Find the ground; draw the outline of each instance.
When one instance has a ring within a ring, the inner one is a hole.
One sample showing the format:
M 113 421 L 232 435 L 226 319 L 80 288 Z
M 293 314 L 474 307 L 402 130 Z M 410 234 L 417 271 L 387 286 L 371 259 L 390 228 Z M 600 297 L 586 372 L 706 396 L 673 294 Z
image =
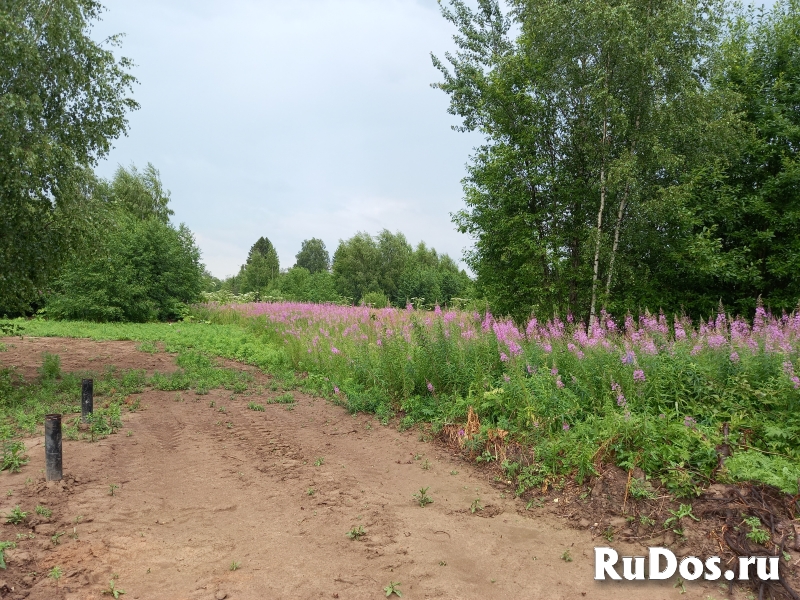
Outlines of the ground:
M 384 588 L 396 581 L 403 598 L 661 599 L 726 597 L 727 587 L 709 582 L 686 583 L 685 596 L 675 581 L 637 584 L 594 581 L 594 546 L 608 544 L 582 514 L 568 509 L 569 499 L 552 493 L 546 500 L 560 511 L 528 505 L 493 480 L 496 472 L 474 465 L 443 445 L 419 440 L 419 432 L 381 425 L 372 415 L 353 415 L 327 401 L 295 392 L 295 405 L 267 404 L 269 389 L 261 396 L 234 395 L 220 388 L 209 393 L 146 391 L 138 396 L 142 410 L 125 414 L 123 430 L 97 442 L 63 441 L 63 482 L 44 482 L 43 435 L 25 439 L 31 461 L 18 473 L 0 473 L 0 513 L 19 505 L 30 514 L 26 524 L 1 524 L 0 540 L 20 539 L 16 549 L 6 550 L 7 570 L 0 573 L 0 598 L 101 599 L 113 579 L 126 598 L 186 599 L 385 598 Z M 44 351 L 60 354 L 64 372 L 109 366 L 165 371 L 175 368 L 173 354 L 137 352 L 136 343 L 47 338 L 7 339 L 8 350 L 0 354 L 0 367 L 14 366 L 31 379 Z M 613 542 L 620 554 L 646 554 L 642 544 Z M 433 502 L 422 508 L 412 496 L 424 487 Z M 36 504 L 51 508 L 53 517 L 45 518 L 32 512 Z M 358 526 L 367 533 L 355 541 L 345 534 Z M 64 574 L 57 582 L 46 575 L 57 565 Z M 265 405 L 264 412 L 247 409 L 251 400 Z M 269 377 L 243 365 L 264 382 Z M 477 498 L 483 510 L 470 510 Z M 734 597 L 745 598 L 746 591 L 734 591 Z

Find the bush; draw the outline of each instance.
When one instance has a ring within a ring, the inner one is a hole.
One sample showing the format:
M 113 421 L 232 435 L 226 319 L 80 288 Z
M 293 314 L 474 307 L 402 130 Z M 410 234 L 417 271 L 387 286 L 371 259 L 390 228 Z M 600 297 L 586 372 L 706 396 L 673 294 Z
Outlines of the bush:
M 185 312 L 185 305 L 197 300 L 202 284 L 202 269 L 199 251 L 189 230 L 183 224 L 177 228 L 156 218 L 141 219 L 119 212 L 106 230 L 99 233 L 90 255 L 73 257 L 66 264 L 46 304 L 47 314 L 58 319 L 79 319 L 93 321 L 127 321 L 142 322 L 181 318 Z

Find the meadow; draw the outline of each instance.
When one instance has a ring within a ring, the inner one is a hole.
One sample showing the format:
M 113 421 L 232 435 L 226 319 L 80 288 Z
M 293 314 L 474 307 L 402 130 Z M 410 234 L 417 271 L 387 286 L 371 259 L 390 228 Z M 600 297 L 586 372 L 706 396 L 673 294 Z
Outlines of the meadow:
M 501 460 L 507 477 L 516 481 L 518 494 L 530 487 L 552 485 L 571 475 L 582 481 L 610 462 L 628 470 L 638 468 L 679 496 L 693 496 L 712 482 L 753 481 L 766 483 L 796 495 L 800 478 L 800 313 L 773 315 L 759 307 L 752 323 L 720 311 L 715 318 L 693 324 L 689 319 L 646 314 L 619 323 L 604 313 L 591 328 L 568 317 L 540 322 L 533 318 L 523 327 L 485 313 L 439 309 L 426 311 L 293 303 L 255 303 L 202 308 L 197 315 L 210 322 L 241 326 L 284 352 L 293 370 L 310 374 L 320 391 L 353 411 L 374 412 L 385 421 L 398 414 L 401 429 L 419 425 L 453 438 L 478 461 Z M 497 447 L 512 443 L 533 452 L 504 460 Z
M 400 429 L 419 427 L 428 435 L 440 435 L 480 462 L 497 462 L 520 495 L 530 488 L 560 485 L 567 477 L 582 482 L 609 464 L 643 471 L 654 485 L 662 485 L 678 496 L 693 496 L 713 482 L 750 481 L 771 484 L 786 493 L 797 494 L 800 468 L 800 313 L 773 315 L 759 308 L 752 323 L 722 313 L 699 323 L 647 314 L 618 323 L 606 313 L 591 328 L 568 317 L 540 322 L 533 318 L 523 327 L 485 312 L 358 307 L 299 303 L 252 303 L 196 306 L 187 322 L 168 324 L 102 324 L 33 320 L 22 323 L 27 336 L 88 337 L 99 340 L 135 340 L 143 347 L 178 352 L 179 373 L 145 379 L 125 374 L 132 386 L 151 385 L 163 390 L 237 386 L 236 378 L 213 366 L 210 357 L 223 357 L 256 366 L 279 377 L 285 389 L 300 388 L 328 398 L 352 412 L 375 413 L 385 424 L 395 421 Z M 11 373 L 6 371 L 5 416 L 21 410 L 11 399 Z M 61 402 L 77 409 L 76 397 Z M 24 427 L 33 416 L 14 419 Z M 120 379 L 114 389 L 127 390 Z

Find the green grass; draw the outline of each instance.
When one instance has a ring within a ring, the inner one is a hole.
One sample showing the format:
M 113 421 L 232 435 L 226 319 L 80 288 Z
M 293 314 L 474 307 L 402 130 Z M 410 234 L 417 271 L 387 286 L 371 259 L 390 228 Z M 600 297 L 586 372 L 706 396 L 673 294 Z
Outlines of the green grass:
M 125 412 L 139 409 L 139 402 L 133 395 L 152 389 L 167 391 L 194 390 L 196 394 L 206 394 L 209 390 L 223 388 L 235 393 L 243 393 L 252 386 L 253 376 L 239 369 L 217 366 L 215 357 L 227 358 L 265 368 L 280 369 L 284 359 L 281 351 L 235 325 L 212 325 L 192 323 L 104 324 L 82 322 L 18 321 L 12 323 L 22 327 L 21 335 L 43 337 L 53 336 L 87 338 L 97 340 L 130 340 L 139 342 L 138 349 L 145 352 L 157 352 L 160 343 L 166 352 L 177 353 L 175 372 L 156 372 L 149 378 L 143 370 L 121 370 L 109 365 L 104 370 L 63 371 L 59 354 L 43 353 L 41 366 L 36 377 L 27 380 L 13 367 L 0 370 L 0 439 L 3 443 L 2 469 L 17 470 L 27 462 L 24 445 L 16 437 L 34 434 L 42 428 L 45 414 L 61 413 L 65 439 L 82 439 L 95 440 L 114 433 L 122 427 Z M 95 409 L 87 431 L 79 431 L 81 382 L 82 378 L 92 378 L 94 382 Z M 14 345 L 15 337 L 2 338 L 4 345 Z M 284 394 L 277 402 L 294 402 Z M 289 377 L 287 382 L 290 386 L 295 377 Z

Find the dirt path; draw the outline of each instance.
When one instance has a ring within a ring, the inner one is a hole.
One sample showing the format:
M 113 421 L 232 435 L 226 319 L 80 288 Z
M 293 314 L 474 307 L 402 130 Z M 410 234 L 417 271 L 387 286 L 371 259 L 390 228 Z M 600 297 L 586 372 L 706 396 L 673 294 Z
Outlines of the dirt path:
M 20 473 L 0 475 L 1 496 L 0 511 L 6 512 L 19 503 L 25 511 L 39 504 L 53 508 L 53 516 L 33 526 L 34 538 L 20 541 L 17 549 L 7 551 L 8 570 L 0 575 L 0 597 L 100 599 L 114 573 L 127 598 L 183 599 L 380 598 L 390 581 L 397 582 L 404 598 L 666 599 L 724 597 L 717 584 L 690 583 L 683 597 L 671 582 L 656 584 L 593 582 L 593 548 L 600 543 L 551 514 L 530 510 L 489 483 L 489 474 L 431 444 L 418 441 L 416 433 L 384 427 L 368 415 L 353 415 L 322 400 L 298 394 L 293 410 L 274 403 L 261 413 L 247 409 L 248 400 L 265 401 L 217 390 L 204 394 L 149 391 L 141 395 L 143 411 L 125 416 L 125 430 L 97 443 L 64 441 L 64 482 L 44 484 L 42 438 L 25 440 L 32 460 Z M 97 368 L 95 361 L 81 365 L 68 348 L 91 344 L 83 340 L 24 340 L 0 356 L 0 363 L 8 365 L 27 350 L 60 352 L 64 368 Z M 4 524 L 0 540 L 31 532 L 31 526 Z M 132 342 L 125 353 L 127 366 L 136 366 L 132 356 L 141 355 L 141 369 L 153 356 L 137 352 Z M 422 509 L 411 496 L 425 486 L 434 502 Z M 345 532 L 362 525 L 367 533 L 359 542 L 348 539 Z M 44 575 L 56 564 L 65 572 L 58 584 Z M 643 549 L 613 544 L 622 553 L 643 554 Z M 468 507 L 478 497 L 485 509 L 472 514 Z M 560 556 L 568 548 L 574 561 L 566 563 Z M 50 536 L 65 531 L 54 546 Z

